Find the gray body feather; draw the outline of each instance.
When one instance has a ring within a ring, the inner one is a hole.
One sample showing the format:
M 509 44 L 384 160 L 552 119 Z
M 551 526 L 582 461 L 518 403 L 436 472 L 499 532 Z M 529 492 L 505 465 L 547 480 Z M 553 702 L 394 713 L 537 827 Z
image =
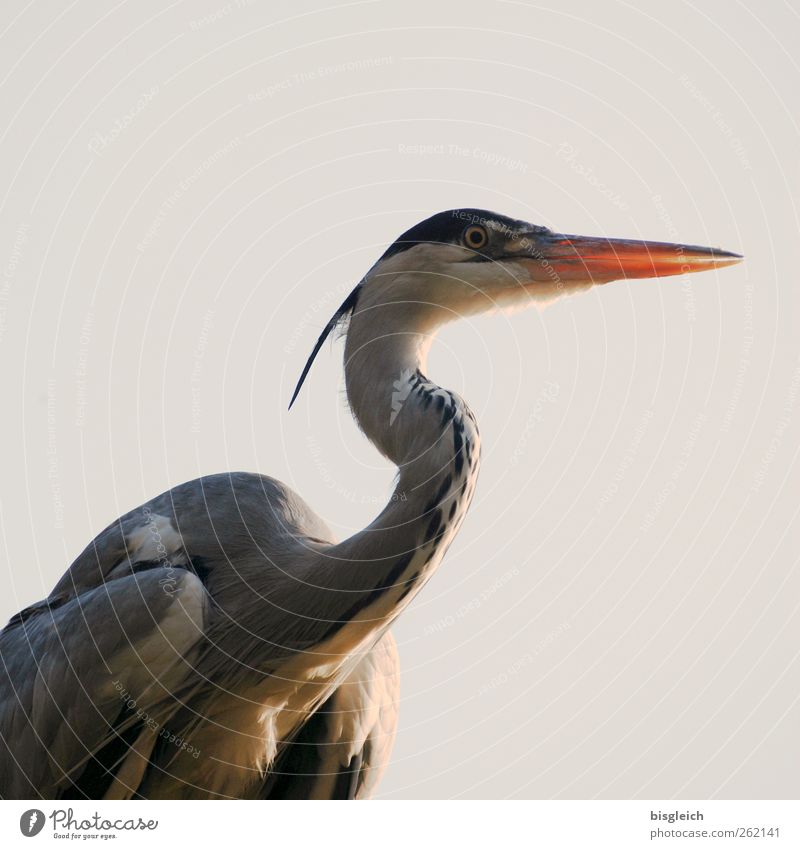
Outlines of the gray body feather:
M 300 607 L 297 602 L 320 553 L 332 544 L 330 531 L 296 494 L 278 482 L 257 474 L 236 473 L 205 477 L 174 488 L 113 522 L 81 553 L 47 599 L 19 613 L 0 634 L 0 792 L 4 798 L 129 797 L 261 797 L 323 792 L 363 795 L 385 765 L 396 716 L 396 654 L 391 636 L 380 634 L 356 656 L 324 655 L 337 669 L 305 681 L 305 671 L 322 665 L 312 649 L 320 643 L 320 629 L 346 600 L 322 588 Z M 276 709 L 283 710 L 297 689 L 305 690 L 289 722 L 281 723 L 281 737 L 262 727 L 261 707 L 277 694 Z M 294 739 L 318 707 L 323 711 L 308 745 Z M 352 781 L 332 780 L 357 761 Z M 267 768 L 277 757 L 280 775 Z M 219 770 L 219 760 L 231 762 L 227 770 Z

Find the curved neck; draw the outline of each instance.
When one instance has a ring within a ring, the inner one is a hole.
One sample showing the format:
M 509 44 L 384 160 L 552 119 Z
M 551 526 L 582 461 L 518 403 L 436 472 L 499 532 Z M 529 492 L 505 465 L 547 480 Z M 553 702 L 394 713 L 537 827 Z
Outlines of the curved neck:
M 348 329 L 345 350 L 345 375 L 348 403 L 358 424 L 373 444 L 398 467 L 399 477 L 392 499 L 376 521 L 386 520 L 388 526 L 398 528 L 403 541 L 397 543 L 408 547 L 415 534 L 414 521 L 430 512 L 430 501 L 438 491 L 442 495 L 459 487 L 466 489 L 467 479 L 477 477 L 479 454 L 479 432 L 473 415 L 461 396 L 440 387 L 425 376 L 428 352 L 441 321 L 437 312 L 415 304 L 385 303 L 378 308 L 364 307 L 354 313 Z M 456 524 L 468 507 L 469 499 L 459 496 L 450 524 Z
M 383 304 L 379 309 L 366 307 L 352 316 L 347 333 L 344 364 L 347 398 L 351 411 L 359 426 L 381 453 L 397 465 L 402 473 L 404 468 L 416 465 L 429 451 L 434 450 L 441 431 L 440 418 L 428 410 L 421 388 L 422 383 L 439 390 L 424 377 L 429 349 L 438 327 L 433 317 L 414 309 L 415 304 Z M 456 400 L 461 405 L 466 406 L 460 398 Z
M 397 486 L 388 504 L 368 527 L 338 544 L 326 548 L 313 576 L 330 604 L 334 603 L 337 610 L 328 634 L 346 631 L 368 640 L 382 631 L 413 597 L 437 567 L 466 514 L 473 495 L 479 464 L 479 433 L 475 419 L 463 399 L 429 381 L 423 374 L 426 354 L 436 329 L 423 317 L 410 321 L 408 311 L 401 306 L 392 314 L 382 311 L 379 332 L 366 311 L 354 314 L 349 327 L 344 358 L 348 400 L 358 424 L 379 450 L 399 467 Z
M 440 310 L 416 303 L 398 302 L 356 308 L 347 331 L 344 366 L 347 397 L 352 414 L 365 434 L 381 453 L 398 466 L 399 482 L 395 495 L 410 495 L 399 487 L 425 488 L 432 481 L 450 476 L 453 480 L 463 478 L 465 467 L 477 469 L 479 454 L 479 435 L 476 421 L 464 400 L 455 393 L 440 387 L 426 377 L 427 355 L 435 335 L 445 318 Z

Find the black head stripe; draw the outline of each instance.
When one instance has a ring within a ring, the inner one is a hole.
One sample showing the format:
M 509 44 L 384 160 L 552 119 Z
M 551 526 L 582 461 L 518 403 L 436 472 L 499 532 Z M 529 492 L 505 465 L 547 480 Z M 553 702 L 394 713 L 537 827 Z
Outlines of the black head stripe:
M 516 231 L 524 223 L 487 210 L 474 208 L 462 208 L 440 212 L 417 224 L 401 235 L 387 250 L 380 259 L 384 260 L 416 245 L 425 243 L 448 244 L 458 244 L 466 228 L 472 225 L 492 222 L 508 229 L 509 234 Z
M 360 282 L 350 293 L 323 329 L 303 369 L 289 404 L 289 410 L 296 399 L 312 365 L 314 360 L 326 339 L 336 326 L 354 310 L 361 285 Z

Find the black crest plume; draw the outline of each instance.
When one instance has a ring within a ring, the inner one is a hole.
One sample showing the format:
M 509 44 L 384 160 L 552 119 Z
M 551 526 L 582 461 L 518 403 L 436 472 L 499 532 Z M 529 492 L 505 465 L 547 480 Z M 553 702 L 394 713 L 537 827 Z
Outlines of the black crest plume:
M 313 363 L 325 340 L 338 324 L 353 312 L 361 285 L 360 282 L 350 293 L 324 327 L 303 369 L 289 404 L 289 410 L 295 401 Z

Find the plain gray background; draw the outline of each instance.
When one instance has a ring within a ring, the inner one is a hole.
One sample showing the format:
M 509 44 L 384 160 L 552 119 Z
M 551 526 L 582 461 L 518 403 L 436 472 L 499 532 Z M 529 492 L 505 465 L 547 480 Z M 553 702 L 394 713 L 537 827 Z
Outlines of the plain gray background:
M 800 349 L 798 342 L 798 11 L 786 2 L 425 2 L 209 2 L 7 3 L 0 40 L 0 352 L 3 367 L 2 616 L 42 597 L 85 544 L 114 517 L 174 484 L 209 472 L 258 469 L 294 485 L 342 537 L 370 521 L 390 491 L 393 471 L 358 433 L 342 401 L 341 342 L 324 348 L 295 409 L 286 412 L 291 389 L 322 324 L 379 253 L 407 226 L 438 210 L 463 205 L 487 207 L 567 232 L 716 244 L 748 255 L 743 265 L 693 277 L 616 283 L 538 312 L 485 317 L 446 328 L 431 355 L 430 376 L 468 398 L 481 425 L 485 456 L 474 507 L 440 571 L 395 628 L 403 663 L 401 723 L 393 760 L 378 795 L 388 797 L 795 797 L 798 792 L 798 464 Z

